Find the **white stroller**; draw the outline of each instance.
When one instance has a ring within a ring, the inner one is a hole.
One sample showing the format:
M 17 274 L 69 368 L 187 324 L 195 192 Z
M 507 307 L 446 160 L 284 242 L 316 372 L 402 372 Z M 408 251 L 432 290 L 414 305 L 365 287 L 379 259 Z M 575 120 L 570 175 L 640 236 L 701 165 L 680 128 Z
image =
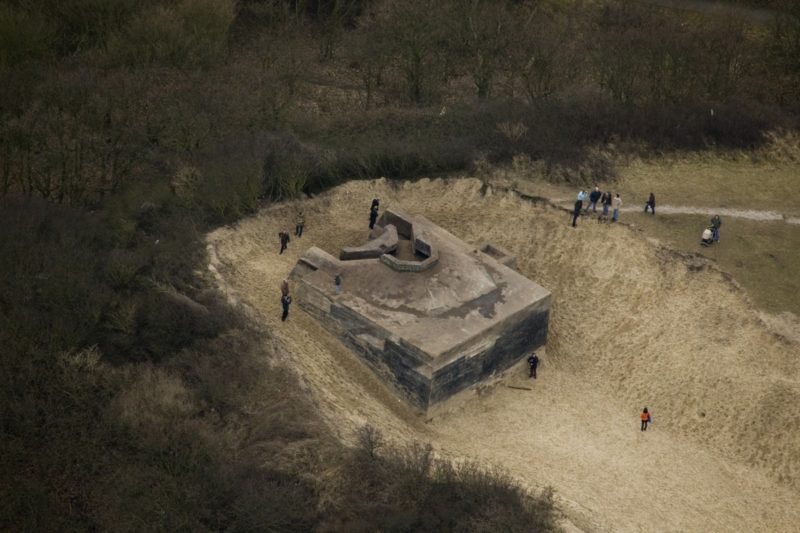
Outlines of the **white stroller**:
M 708 227 L 703 231 L 700 244 L 703 246 L 709 246 L 714 243 L 713 236 L 713 232 L 711 227 Z

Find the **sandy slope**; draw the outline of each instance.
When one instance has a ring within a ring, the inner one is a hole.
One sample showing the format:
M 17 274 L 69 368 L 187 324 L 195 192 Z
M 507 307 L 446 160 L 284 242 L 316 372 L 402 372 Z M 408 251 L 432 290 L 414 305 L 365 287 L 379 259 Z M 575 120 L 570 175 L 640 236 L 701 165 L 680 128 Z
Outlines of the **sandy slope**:
M 298 371 L 332 426 L 346 439 L 357 425 L 369 422 L 396 438 L 430 440 L 442 453 L 500 466 L 531 487 L 554 485 L 562 508 L 584 530 L 666 531 L 800 531 L 800 344 L 771 332 L 737 287 L 703 260 L 671 253 L 625 227 L 586 223 L 575 229 L 568 226 L 568 215 L 552 208 L 532 206 L 511 194 L 482 196 L 477 180 L 439 181 L 393 184 L 380 181 L 350 183 L 304 203 L 308 233 L 280 257 L 277 253 L 277 232 L 292 225 L 294 205 L 274 206 L 232 228 L 220 229 L 209 236 L 225 281 L 286 347 L 284 361 Z M 280 323 L 279 285 L 303 250 L 314 244 L 330 251 L 365 239 L 369 200 L 378 195 L 384 205 L 398 204 L 408 211 L 422 213 L 470 243 L 491 240 L 517 253 L 520 271 L 554 292 L 550 337 L 539 381 L 528 383 L 523 368 L 515 367 L 492 384 L 464 392 L 423 417 L 398 400 L 366 367 L 296 307 L 286 323 Z M 638 430 L 637 413 L 644 404 L 652 409 L 656 425 L 644 435 Z M 530 391 L 507 388 L 514 384 L 534 388 Z

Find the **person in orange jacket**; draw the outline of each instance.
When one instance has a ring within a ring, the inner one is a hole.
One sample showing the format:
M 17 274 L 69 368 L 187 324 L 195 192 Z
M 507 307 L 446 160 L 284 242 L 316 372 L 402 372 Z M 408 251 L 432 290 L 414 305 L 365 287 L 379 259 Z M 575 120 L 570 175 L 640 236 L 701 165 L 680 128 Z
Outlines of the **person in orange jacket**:
M 646 431 L 648 423 L 651 422 L 651 417 L 648 411 L 647 407 L 645 407 L 640 415 L 641 425 L 641 431 Z

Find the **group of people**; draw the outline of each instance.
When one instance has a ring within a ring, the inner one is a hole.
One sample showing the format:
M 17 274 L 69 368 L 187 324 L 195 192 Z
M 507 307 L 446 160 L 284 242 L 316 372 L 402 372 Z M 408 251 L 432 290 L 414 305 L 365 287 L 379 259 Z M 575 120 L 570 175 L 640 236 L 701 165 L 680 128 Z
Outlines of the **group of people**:
M 290 304 L 292 303 L 292 298 L 289 292 L 289 281 L 284 279 L 281 284 L 281 301 L 282 311 L 281 320 L 284 321 L 288 318 Z M 374 198 L 371 204 L 369 216 L 369 228 L 373 229 L 378 217 L 380 202 L 379 198 Z M 302 237 L 305 224 L 305 217 L 302 210 L 298 210 L 295 219 L 295 237 Z M 282 254 L 288 247 L 291 237 L 287 231 L 283 230 L 278 233 L 280 248 L 279 254 Z M 342 291 L 342 284 L 343 280 L 340 272 L 334 277 L 334 291 L 336 295 L 340 295 Z
M 302 237 L 305 224 L 305 217 L 302 210 L 298 210 L 295 219 L 295 231 L 294 235 L 297 237 Z M 280 244 L 280 249 L 279 254 L 282 254 L 286 250 L 291 239 L 289 233 L 283 229 L 278 235 Z
M 596 213 L 598 202 L 602 207 L 602 213 L 598 218 L 599 221 L 608 219 L 609 209 L 612 213 L 612 222 L 617 222 L 622 204 L 622 200 L 619 193 L 615 194 L 609 191 L 605 192 L 601 192 L 598 185 L 588 194 L 588 206 L 584 211 L 584 202 L 587 198 L 585 190 L 580 190 L 578 194 L 574 205 L 572 222 L 572 226 L 576 227 L 577 220 L 584 212 L 588 212 L 590 208 L 592 213 Z M 651 197 L 653 201 L 653 214 L 655 203 L 654 197 L 651 192 Z
M 282 311 L 281 320 L 284 321 L 288 318 L 290 305 L 292 302 L 292 298 L 289 292 L 289 282 L 285 278 L 281 283 L 281 303 Z M 305 224 L 305 216 L 302 210 L 298 209 L 295 216 L 295 229 L 294 236 L 298 237 L 302 237 Z M 282 229 L 278 235 L 280 246 L 279 254 L 282 254 L 288 248 L 288 244 L 291 240 L 290 233 Z
M 588 205 L 584 210 L 584 202 L 587 198 L 585 190 L 580 190 L 575 201 L 572 213 L 572 227 L 576 227 L 578 218 L 591 209 L 591 213 L 597 213 L 598 202 L 602 207 L 602 212 L 598 217 L 598 221 L 608 220 L 609 209 L 612 211 L 611 222 L 619 222 L 619 214 L 623 203 L 619 193 L 603 192 L 597 186 L 588 194 Z M 709 226 L 704 229 L 701 238 L 701 245 L 709 246 L 719 241 L 720 235 L 720 229 L 722 222 L 719 215 L 714 215 L 711 219 Z M 644 207 L 644 213 L 656 214 L 656 197 L 651 191 Z

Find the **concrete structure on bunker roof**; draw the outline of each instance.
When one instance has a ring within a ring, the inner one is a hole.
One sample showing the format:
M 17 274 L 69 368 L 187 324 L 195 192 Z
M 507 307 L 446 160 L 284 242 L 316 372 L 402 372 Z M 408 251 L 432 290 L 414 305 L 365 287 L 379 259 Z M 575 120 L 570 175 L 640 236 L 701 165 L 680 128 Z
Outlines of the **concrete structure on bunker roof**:
M 550 303 L 550 292 L 513 270 L 515 258 L 501 247 L 486 243 L 476 247 L 468 245 L 422 216 L 413 216 L 393 207 L 384 212 L 365 245 L 341 249 L 339 259 L 316 247 L 307 250 L 292 271 L 292 278 L 297 282 L 296 302 L 339 338 L 412 403 L 423 409 L 515 363 L 546 343 Z M 342 291 L 337 295 L 334 280 L 338 274 L 342 280 Z

